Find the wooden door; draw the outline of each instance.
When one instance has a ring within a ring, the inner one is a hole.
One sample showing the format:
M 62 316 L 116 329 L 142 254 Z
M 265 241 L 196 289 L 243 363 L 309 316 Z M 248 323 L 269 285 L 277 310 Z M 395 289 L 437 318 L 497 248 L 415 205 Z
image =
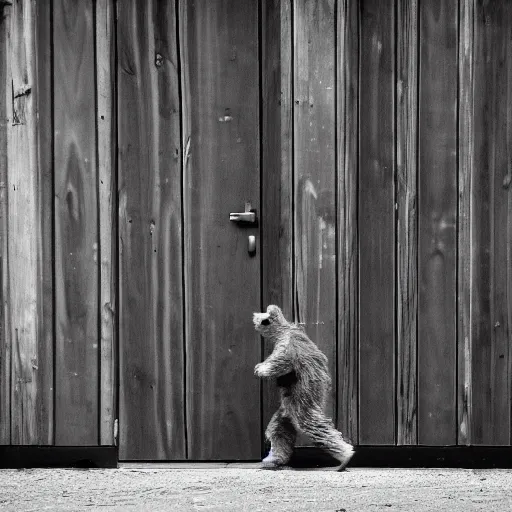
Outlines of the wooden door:
M 249 255 L 248 236 L 259 238 L 256 224 L 237 224 L 230 221 L 230 212 L 243 212 L 248 203 L 260 215 L 259 140 L 258 5 L 251 0 L 239 0 L 204 2 L 185 2 L 181 15 L 186 31 L 183 35 L 184 117 L 184 185 L 186 352 L 187 356 L 185 398 L 188 432 L 188 458 L 193 459 L 254 459 L 259 457 L 261 448 L 260 401 L 260 384 L 253 376 L 253 368 L 261 353 L 260 342 L 252 325 L 252 312 L 260 309 L 260 248 Z
M 230 212 L 243 212 L 247 203 L 260 215 L 260 188 L 258 3 L 247 0 L 232 0 L 167 2 L 130 0 L 118 4 L 119 220 L 120 278 L 120 459 L 258 459 L 261 451 L 260 384 L 252 369 L 261 357 L 261 343 L 252 325 L 252 312 L 260 309 L 260 249 L 257 223 L 244 225 L 230 222 Z M 248 236 L 256 237 L 256 253 L 248 252 Z

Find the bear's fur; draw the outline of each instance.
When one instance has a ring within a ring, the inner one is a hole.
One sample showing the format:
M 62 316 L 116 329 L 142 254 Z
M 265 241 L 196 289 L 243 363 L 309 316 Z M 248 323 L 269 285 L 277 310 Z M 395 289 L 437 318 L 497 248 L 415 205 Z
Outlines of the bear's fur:
M 342 434 L 334 428 L 332 421 L 325 416 L 323 412 L 331 380 L 328 370 L 328 359 L 309 338 L 301 327 L 286 320 L 278 306 L 270 305 L 265 313 L 254 313 L 253 320 L 256 330 L 266 339 L 274 344 L 274 349 L 267 359 L 255 366 L 255 374 L 262 378 L 275 378 L 280 392 L 281 405 L 270 421 L 265 434 L 272 446 L 267 457 L 262 460 L 264 468 L 275 469 L 287 464 L 291 457 L 298 431 L 306 434 L 314 444 L 326 450 L 340 462 L 339 470 L 343 470 L 353 454 L 353 447 L 343 439 Z

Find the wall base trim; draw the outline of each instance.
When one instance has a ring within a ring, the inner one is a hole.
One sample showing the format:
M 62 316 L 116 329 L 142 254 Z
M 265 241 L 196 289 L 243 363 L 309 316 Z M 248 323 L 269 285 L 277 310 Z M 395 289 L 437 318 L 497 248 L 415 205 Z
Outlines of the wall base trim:
M 114 446 L 89 446 L 79 447 L 57 446 L 40 446 L 24 445 L 14 446 L 10 445 L 8 446 L 0 446 L 0 469 L 11 468 L 17 469 L 20 468 L 41 468 L 45 467 L 80 468 L 117 468 L 118 462 L 118 449 Z
M 348 467 L 410 468 L 419 468 L 424 467 L 435 468 L 512 468 L 512 446 L 442 446 L 438 447 L 426 446 L 357 446 Z M 335 465 L 336 461 L 327 454 L 311 447 L 296 448 L 296 451 L 290 465 L 301 467 L 324 465 L 329 466 Z
M 348 467 L 403 468 L 466 468 L 473 469 L 496 468 L 512 468 L 512 446 L 444 446 L 440 447 L 422 446 L 357 446 L 356 451 Z M 24 446 L 0 446 L 0 468 L 40 468 L 47 467 L 76 468 L 118 468 L 118 449 L 114 446 L 67 447 L 61 446 Z M 334 466 L 338 463 L 324 451 L 311 447 L 298 447 L 289 464 L 295 468 L 317 468 Z M 201 461 L 201 465 L 206 467 L 210 464 L 206 461 Z M 192 465 L 195 461 L 182 461 Z M 212 462 L 212 468 L 216 464 Z M 164 460 L 159 463 L 165 464 Z

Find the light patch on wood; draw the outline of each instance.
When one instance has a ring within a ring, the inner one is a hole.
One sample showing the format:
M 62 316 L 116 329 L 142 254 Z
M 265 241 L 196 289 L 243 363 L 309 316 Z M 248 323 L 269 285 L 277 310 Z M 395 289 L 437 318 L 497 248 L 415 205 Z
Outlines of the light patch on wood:
M 417 443 L 417 328 L 418 284 L 417 253 L 418 249 L 417 216 L 417 162 L 418 76 L 418 0 L 399 0 L 397 12 L 398 17 L 397 66 L 397 181 L 396 199 L 398 209 L 397 220 L 397 275 L 398 289 L 397 306 L 398 310 L 397 333 L 398 382 L 397 389 L 397 445 L 413 445 Z
M 471 320 L 471 303 L 472 273 L 471 257 L 472 237 L 471 229 L 472 221 L 471 196 L 472 192 L 471 182 L 473 171 L 473 78 L 474 58 L 473 53 L 475 8 L 473 0 L 461 0 L 459 6 L 459 143 L 458 150 L 459 154 L 458 185 L 459 190 L 458 233 L 458 371 L 459 378 L 458 387 L 458 444 L 470 445 L 472 441 L 471 422 L 471 341 L 472 337 Z

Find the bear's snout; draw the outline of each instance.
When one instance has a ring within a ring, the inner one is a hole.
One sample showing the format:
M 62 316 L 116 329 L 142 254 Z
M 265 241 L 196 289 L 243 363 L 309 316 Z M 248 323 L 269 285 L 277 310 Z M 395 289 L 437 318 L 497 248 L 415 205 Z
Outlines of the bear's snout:
M 267 313 L 253 313 L 253 322 L 256 328 L 260 327 L 263 320 L 265 320 L 269 318 L 269 314 Z

